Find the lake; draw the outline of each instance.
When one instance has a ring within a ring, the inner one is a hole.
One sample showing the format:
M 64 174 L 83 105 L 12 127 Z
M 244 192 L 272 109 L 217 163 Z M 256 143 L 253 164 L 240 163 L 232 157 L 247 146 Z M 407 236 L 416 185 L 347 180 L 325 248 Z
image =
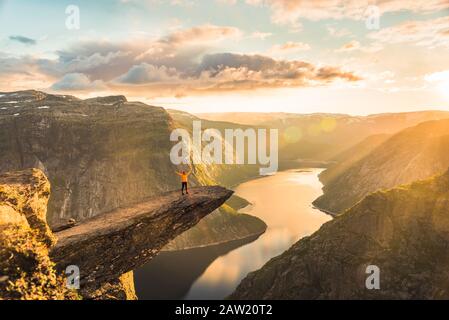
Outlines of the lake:
M 330 220 L 330 216 L 314 208 L 311 203 L 322 194 L 322 185 L 317 177 L 324 169 L 298 169 L 281 172 L 274 175 L 249 181 L 238 186 L 235 190 L 236 194 L 248 200 L 252 205 L 240 211 L 261 218 L 268 226 L 266 233 L 259 237 L 210 247 L 172 252 L 163 252 L 157 256 L 145 266 L 135 271 L 135 278 L 136 290 L 139 299 L 191 299 L 195 300 L 208 299 L 222 299 L 228 296 L 248 273 L 259 269 L 272 258 L 282 253 L 300 239 L 311 234 L 319 229 L 322 224 Z

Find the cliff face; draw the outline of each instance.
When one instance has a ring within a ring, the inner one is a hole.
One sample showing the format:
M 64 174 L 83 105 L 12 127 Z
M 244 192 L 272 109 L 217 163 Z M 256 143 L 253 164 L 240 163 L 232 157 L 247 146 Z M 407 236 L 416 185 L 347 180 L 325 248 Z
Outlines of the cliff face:
M 56 272 L 54 263 L 49 259 L 49 252 L 55 240 L 48 227 L 45 216 L 47 208 L 47 203 L 50 192 L 50 185 L 43 173 L 37 170 L 29 170 L 20 172 L 0 175 L 0 299 L 24 299 L 29 300 L 52 299 L 78 299 L 78 294 L 66 289 L 65 282 L 61 275 Z
M 434 175 L 443 172 L 449 165 L 449 119 L 426 122 L 404 130 L 388 139 L 358 161 L 347 166 L 346 170 L 335 175 L 324 187 L 324 194 L 313 203 L 321 208 L 337 213 L 351 207 L 369 193 L 382 189 L 390 188 Z M 331 169 L 330 175 L 335 172 Z
M 250 274 L 243 281 L 231 297 L 235 299 L 449 299 L 449 259 L 447 254 L 449 245 L 449 170 L 445 175 L 384 191 L 379 191 L 368 196 L 355 206 L 325 225 L 317 232 L 311 236 L 301 240 L 285 253 L 271 260 L 260 270 Z M 367 290 L 364 284 L 368 276 L 366 269 L 368 265 L 377 265 L 380 269 L 380 290 Z
M 5 172 L 30 168 L 40 168 L 48 177 L 52 185 L 52 195 L 49 202 L 48 219 L 50 226 L 55 230 L 72 218 L 80 222 L 123 206 L 127 206 L 143 201 L 149 197 L 179 188 L 179 177 L 173 173 L 177 168 L 170 163 L 169 154 L 173 144 L 169 139 L 172 129 L 182 126 L 192 127 L 192 118 L 187 117 L 182 124 L 172 118 L 164 109 L 150 106 L 137 102 L 128 102 L 124 96 L 116 96 L 81 100 L 71 96 L 57 96 L 34 91 L 1 94 L 0 100 L 0 172 Z M 222 217 L 204 223 L 206 231 L 200 242 L 198 238 L 189 240 L 186 235 L 176 248 L 182 248 L 181 243 L 188 246 L 212 243 L 222 240 L 228 241 L 252 235 L 247 233 L 254 221 L 258 227 L 263 224 L 260 220 L 226 216 L 228 213 L 222 210 L 213 213 Z M 231 167 L 195 165 L 190 181 L 193 186 L 221 184 L 226 179 L 234 183 L 247 177 L 242 169 L 234 175 Z M 229 236 L 224 238 L 212 231 L 216 229 L 222 230 L 227 227 L 216 222 L 233 222 L 233 232 L 222 233 Z M 260 228 L 259 233 L 265 230 Z
M 169 162 L 171 119 L 162 108 L 150 107 L 140 103 L 131 103 L 121 96 L 95 99 L 81 100 L 68 96 L 56 96 L 34 91 L 27 91 L 3 96 L 0 105 L 8 109 L 0 111 L 0 173 L 26 168 L 40 168 L 49 178 L 53 188 L 48 211 L 49 224 L 53 226 L 72 218 L 80 221 L 121 206 L 139 202 L 147 197 L 173 189 L 178 181 L 176 176 L 164 174 L 175 169 Z

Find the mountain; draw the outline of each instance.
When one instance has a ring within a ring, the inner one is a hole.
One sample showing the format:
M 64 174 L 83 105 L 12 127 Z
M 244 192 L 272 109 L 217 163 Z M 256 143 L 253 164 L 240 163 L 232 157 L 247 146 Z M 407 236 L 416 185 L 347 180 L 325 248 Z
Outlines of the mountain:
M 356 162 L 347 166 L 344 161 L 342 166 L 347 168 L 329 181 L 326 181 L 330 175 L 335 174 L 335 170 L 331 168 L 331 173 L 324 176 L 326 184 L 323 189 L 324 194 L 314 202 L 316 206 L 332 212 L 339 213 L 352 206 L 368 194 L 377 190 L 391 188 L 400 184 L 404 184 L 440 173 L 446 169 L 449 165 L 449 119 L 425 122 L 399 132 L 376 147 L 372 151 Z
M 323 226 L 314 235 L 302 239 L 281 255 L 271 260 L 261 269 L 248 275 L 230 297 L 232 299 L 449 299 L 449 262 L 447 251 L 449 244 L 449 171 L 443 175 L 405 185 L 386 191 L 380 191 L 370 194 L 356 205 Z M 372 270 L 379 270 L 380 290 L 367 290 L 366 281 L 371 283 Z
M 52 195 L 49 202 L 47 216 L 48 222 L 54 230 L 65 224 L 71 219 L 81 222 L 117 208 L 141 202 L 148 198 L 169 191 L 179 189 L 179 178 L 174 171 L 181 170 L 170 162 L 170 152 L 173 144 L 170 140 L 171 130 L 181 127 L 164 108 L 149 106 L 139 102 L 130 102 L 123 96 L 100 97 L 82 100 L 72 96 L 59 96 L 32 90 L 0 94 L 0 173 L 31 168 L 41 169 L 48 177 L 52 186 Z M 232 216 L 215 220 L 209 231 L 216 229 L 222 231 L 226 226 L 216 226 L 221 220 L 231 223 L 232 232 L 223 234 L 230 235 L 228 239 L 221 234 L 207 233 L 210 238 L 202 238 L 203 243 L 183 241 L 190 246 L 214 243 L 220 240 L 232 240 L 254 235 L 255 228 L 258 234 L 265 232 L 264 224 L 258 219 L 246 216 L 239 217 L 234 210 L 227 208 L 213 214 L 226 215 L 232 210 Z M 242 181 L 253 174 L 254 170 L 246 175 L 234 174 L 232 166 L 225 169 L 219 166 L 192 165 L 191 186 L 222 184 L 222 180 L 228 184 Z M 256 228 L 247 225 L 255 223 Z
M 442 111 L 423 111 L 419 112 L 380 114 L 365 116 L 353 116 L 341 114 L 328 114 L 324 113 L 310 114 L 270 113 L 241 113 L 219 114 L 200 114 L 201 117 L 218 121 L 231 121 L 257 127 L 275 128 L 279 130 L 279 153 L 282 166 L 293 166 L 289 162 L 295 161 L 297 165 L 306 160 L 329 161 L 345 150 L 361 142 L 370 136 L 380 134 L 394 134 L 408 127 L 413 126 L 425 121 L 449 118 L 449 113 Z
M 162 173 L 173 172 L 176 168 L 170 163 L 168 156 L 171 145 L 168 138 L 171 130 L 172 121 L 164 109 L 128 102 L 122 96 L 82 100 L 69 96 L 57 96 L 35 91 L 5 93 L 0 99 L 0 147 L 0 173 L 28 168 L 40 168 L 49 178 L 53 189 L 53 193 L 49 203 L 48 220 L 51 226 L 71 218 L 81 221 L 121 206 L 138 202 L 147 197 L 173 189 L 177 186 L 177 177 L 167 174 L 161 178 Z
M 222 113 L 200 113 L 196 114 L 199 118 L 212 121 L 219 122 L 226 122 L 243 125 L 250 126 L 258 126 L 273 121 L 273 119 L 288 119 L 294 117 L 298 117 L 298 114 L 290 113 L 275 112 L 271 113 L 247 112 L 226 112 Z
M 328 166 L 328 168 L 319 175 L 320 179 L 323 184 L 327 184 L 329 183 L 357 162 L 362 159 L 375 149 L 375 148 L 388 139 L 391 136 L 387 134 L 376 134 L 368 137 L 361 142 L 353 146 L 339 154 L 335 157 L 331 159 L 332 164 Z

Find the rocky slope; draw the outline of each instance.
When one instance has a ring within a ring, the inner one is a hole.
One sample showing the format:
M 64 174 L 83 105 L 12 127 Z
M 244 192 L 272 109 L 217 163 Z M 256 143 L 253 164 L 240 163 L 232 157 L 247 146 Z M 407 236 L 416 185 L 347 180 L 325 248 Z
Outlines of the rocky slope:
M 378 190 L 392 187 L 428 177 L 444 171 L 449 165 L 449 120 L 439 120 L 426 122 L 404 130 L 396 134 L 382 143 L 358 161 L 350 165 L 325 185 L 324 194 L 313 203 L 319 207 L 336 213 L 341 212 L 352 206 L 368 194 Z
M 124 96 L 116 96 L 81 100 L 71 96 L 59 96 L 36 91 L 24 91 L 11 93 L 2 93 L 0 97 L 0 173 L 34 167 L 41 169 L 48 177 L 52 185 L 52 195 L 50 199 L 48 211 L 48 220 L 51 227 L 56 230 L 73 218 L 79 222 L 110 211 L 118 207 L 131 205 L 167 191 L 179 188 L 179 177 L 173 173 L 178 169 L 170 163 L 169 154 L 173 145 L 169 138 L 172 130 L 181 126 L 162 108 L 149 106 L 138 102 L 128 102 Z M 248 231 L 253 231 L 253 223 L 261 234 L 264 230 L 260 219 L 235 216 L 226 216 L 229 212 L 222 210 L 213 214 L 222 216 L 212 222 L 210 228 L 204 222 L 202 229 L 206 231 L 204 241 L 199 244 L 197 239 L 189 242 L 185 235 L 183 243 L 190 246 L 199 245 L 249 236 Z M 191 185 L 206 185 L 221 184 L 225 179 L 234 182 L 247 176 L 239 174 L 231 175 L 231 168 L 222 169 L 218 166 L 205 166 L 199 165 L 192 168 Z M 226 233 L 230 238 L 217 238 L 212 231 L 215 227 L 221 230 L 227 226 L 216 226 L 222 222 L 233 223 L 231 232 Z
M 66 289 L 65 283 L 61 273 L 55 272 L 55 266 L 49 257 L 49 251 L 54 244 L 55 240 L 46 222 L 46 214 L 48 198 L 50 194 L 50 184 L 44 175 L 39 170 L 29 170 L 20 172 L 0 175 L 0 299 L 21 299 L 30 300 L 53 299 L 78 299 L 77 293 Z
M 448 256 L 449 240 L 449 171 L 444 175 L 402 186 L 386 191 L 379 191 L 368 196 L 355 206 L 325 225 L 317 232 L 311 236 L 301 240 L 285 253 L 271 260 L 260 270 L 249 274 L 232 295 L 231 299 L 449 299 L 449 260 Z M 380 268 L 380 290 L 367 290 L 365 284 L 367 278 L 366 269 L 370 264 Z
M 83 298 L 94 299 L 126 299 L 135 298 L 132 275 L 130 271 L 144 264 L 157 254 L 162 247 L 181 233 L 195 225 L 204 217 L 219 207 L 231 196 L 233 192 L 220 187 L 201 187 L 192 189 L 191 195 L 182 197 L 177 191 L 150 198 L 136 205 L 115 210 L 86 220 L 71 228 L 52 234 L 45 220 L 48 197 L 50 197 L 50 184 L 42 172 L 34 168 L 24 171 L 0 175 L 0 299 L 79 299 L 78 293 L 66 289 L 65 280 L 62 276 L 68 266 L 77 266 L 80 271 L 81 288 L 79 292 Z

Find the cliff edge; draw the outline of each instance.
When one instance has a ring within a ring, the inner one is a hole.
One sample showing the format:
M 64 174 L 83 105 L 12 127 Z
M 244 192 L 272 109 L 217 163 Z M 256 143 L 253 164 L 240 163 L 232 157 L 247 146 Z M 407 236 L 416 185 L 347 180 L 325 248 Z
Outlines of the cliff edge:
M 219 207 L 232 195 L 232 191 L 217 186 L 193 188 L 190 195 L 182 197 L 179 192 L 169 192 L 134 205 L 117 209 L 84 221 L 74 227 L 52 234 L 46 221 L 47 204 L 50 193 L 50 184 L 43 173 L 34 169 L 0 175 L 0 299 L 79 299 L 78 293 L 67 289 L 63 275 L 67 266 L 77 266 L 80 271 L 80 288 L 79 293 L 83 298 L 100 299 L 129 298 L 135 296 L 132 281 L 132 270 L 149 261 L 164 246 L 178 235 L 197 224 L 201 219 Z

